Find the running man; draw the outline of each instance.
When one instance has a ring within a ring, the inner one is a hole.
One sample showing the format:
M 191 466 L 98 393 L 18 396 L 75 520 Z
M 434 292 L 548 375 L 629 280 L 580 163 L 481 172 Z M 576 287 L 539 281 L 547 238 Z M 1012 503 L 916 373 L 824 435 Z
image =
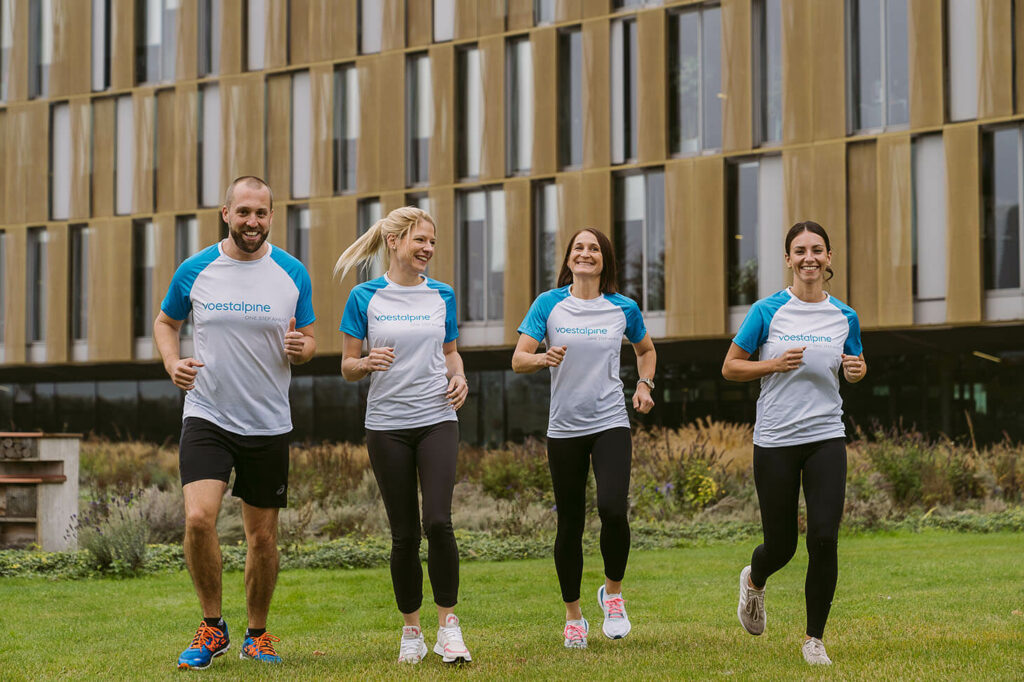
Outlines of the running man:
M 173 383 L 186 392 L 179 455 L 186 519 L 184 553 L 204 616 L 192 641 L 177 659 L 179 669 L 203 669 L 229 648 L 229 630 L 222 616 L 221 552 L 215 524 L 232 469 L 236 475 L 232 494 L 242 500 L 243 523 L 247 542 L 245 581 L 248 627 L 239 658 L 280 663 L 272 643 L 280 641 L 265 629 L 278 571 L 277 530 L 279 508 L 286 507 L 291 423 L 289 399 L 290 365 L 308 362 L 316 351 L 310 277 L 300 261 L 266 241 L 274 218 L 272 189 L 260 178 L 245 176 L 230 183 L 221 213 L 230 236 L 187 259 L 177 270 L 154 324 L 154 339 Z M 191 311 L 194 321 L 194 357 L 180 358 L 179 329 Z

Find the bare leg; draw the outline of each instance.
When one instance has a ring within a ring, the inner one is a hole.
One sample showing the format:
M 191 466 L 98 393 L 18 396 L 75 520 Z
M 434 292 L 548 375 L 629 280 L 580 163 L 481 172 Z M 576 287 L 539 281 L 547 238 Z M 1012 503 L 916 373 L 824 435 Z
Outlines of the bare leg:
M 580 606 L 580 601 L 578 600 L 571 602 L 565 602 L 566 612 L 566 620 L 579 620 L 583 618 Z
M 454 613 L 454 607 L 443 607 L 439 605 L 437 607 L 439 627 L 444 627 L 446 623 L 447 615 Z
M 621 594 L 622 590 L 622 581 L 613 581 L 606 577 L 605 586 L 605 590 L 606 594 Z
M 279 558 L 277 546 L 277 530 L 279 509 L 253 507 L 243 501 L 242 505 L 244 526 L 248 548 L 246 557 L 245 580 L 248 626 L 256 629 L 265 628 L 271 600 L 276 583 L 279 565 Z
M 226 483 L 212 478 L 187 483 L 183 488 L 185 508 L 185 525 L 184 554 L 204 616 L 209 618 L 222 616 L 222 559 L 216 527 L 217 518 Z
M 420 612 L 418 608 L 416 611 L 408 614 L 404 613 L 402 614 L 404 626 L 414 626 L 418 628 L 420 627 Z

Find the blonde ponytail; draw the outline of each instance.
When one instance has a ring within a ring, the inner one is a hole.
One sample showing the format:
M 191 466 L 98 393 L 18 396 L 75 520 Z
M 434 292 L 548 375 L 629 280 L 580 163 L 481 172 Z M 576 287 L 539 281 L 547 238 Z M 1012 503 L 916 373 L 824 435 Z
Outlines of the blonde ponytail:
M 412 228 L 423 219 L 436 227 L 431 216 L 421 209 L 409 206 L 393 210 L 385 217 L 377 221 L 362 235 L 341 254 L 333 270 L 333 277 L 343 280 L 352 268 L 374 260 L 385 269 L 389 266 L 389 252 L 387 238 L 393 235 L 399 240 L 405 237 Z

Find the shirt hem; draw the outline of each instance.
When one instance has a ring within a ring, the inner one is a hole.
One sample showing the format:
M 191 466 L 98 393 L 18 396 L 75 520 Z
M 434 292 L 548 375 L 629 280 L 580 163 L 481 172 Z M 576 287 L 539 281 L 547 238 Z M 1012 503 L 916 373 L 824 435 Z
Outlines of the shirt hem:
M 546 436 L 549 438 L 572 438 L 590 435 L 615 428 L 631 428 L 628 422 L 622 423 L 602 424 L 580 430 L 567 431 L 563 430 L 548 430 Z
M 391 431 L 404 429 L 419 428 L 424 426 L 428 426 L 448 421 L 458 421 L 458 417 L 454 410 L 449 416 L 441 418 L 432 417 L 424 420 L 418 420 L 413 422 L 399 423 L 393 422 L 386 424 L 364 422 L 364 428 L 376 431 Z

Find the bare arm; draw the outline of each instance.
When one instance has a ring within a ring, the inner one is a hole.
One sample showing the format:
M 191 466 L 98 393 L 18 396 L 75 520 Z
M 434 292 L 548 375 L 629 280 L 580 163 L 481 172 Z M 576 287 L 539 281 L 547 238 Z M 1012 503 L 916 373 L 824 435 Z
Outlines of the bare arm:
M 653 379 L 656 367 L 656 352 L 653 342 L 648 334 L 637 343 L 632 344 L 637 358 L 637 365 L 639 377 Z M 650 393 L 650 388 L 647 384 L 638 382 L 633 398 L 633 408 L 641 414 L 647 414 L 653 407 L 655 403 Z
M 395 358 L 394 349 L 389 347 L 373 348 L 367 356 L 363 357 L 362 352 L 363 340 L 344 333 L 343 338 L 343 356 L 341 364 L 341 374 L 348 381 L 358 381 L 374 371 L 386 371 L 391 365 Z
M 458 410 L 464 403 L 468 394 L 468 383 L 466 379 L 463 362 L 457 348 L 457 342 L 453 340 L 443 345 L 443 349 L 446 367 L 446 374 L 449 381 L 447 393 L 447 399 L 454 409 Z
M 549 347 L 545 353 L 537 353 L 540 342 L 527 334 L 521 334 L 514 352 L 512 360 L 512 370 L 517 373 L 532 373 L 547 367 L 556 367 L 563 361 L 567 348 L 566 346 Z
M 203 363 L 197 361 L 192 358 L 180 358 L 179 332 L 184 320 L 176 320 L 168 316 L 161 310 L 154 322 L 153 333 L 154 341 L 163 360 L 165 369 L 175 385 L 184 390 L 191 390 L 194 386 L 198 368 L 203 367 Z
M 743 382 L 756 380 L 774 372 L 788 372 L 799 367 L 802 363 L 803 347 L 789 349 L 781 357 L 755 361 L 749 360 L 751 354 L 746 351 L 735 343 L 732 343 L 724 361 L 722 369 L 722 376 L 729 381 Z

